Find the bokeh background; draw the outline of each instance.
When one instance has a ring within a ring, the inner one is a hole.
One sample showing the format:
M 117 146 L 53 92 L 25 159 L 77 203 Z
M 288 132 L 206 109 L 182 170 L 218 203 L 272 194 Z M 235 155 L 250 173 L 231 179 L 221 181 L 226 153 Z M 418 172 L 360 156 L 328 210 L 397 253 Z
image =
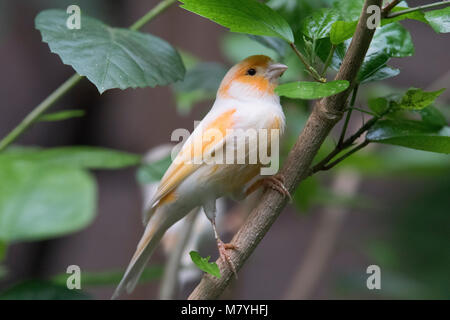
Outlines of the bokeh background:
M 312 182 L 307 182 L 298 190 L 306 196 L 301 205 L 286 208 L 240 272 L 239 278 L 223 296 L 235 299 L 272 299 L 295 298 L 328 299 L 369 298 L 450 298 L 450 198 L 449 159 L 397 147 L 377 146 L 366 152 L 378 155 L 372 167 L 345 165 L 334 171 L 321 174 Z M 92 83 L 84 81 L 56 104 L 52 110 L 85 109 L 85 117 L 60 122 L 36 124 L 21 137 L 17 144 L 50 147 L 69 145 L 88 145 L 105 147 L 142 154 L 159 145 L 170 141 L 170 134 L 176 128 L 193 129 L 193 120 L 200 120 L 211 105 L 211 100 L 198 103 L 191 109 L 180 112 L 171 87 L 119 90 L 111 90 L 100 95 Z M 0 291 L 26 279 L 45 279 L 65 272 L 68 265 L 77 264 L 84 271 L 124 270 L 143 230 L 141 222 L 142 195 L 134 167 L 129 169 L 94 172 L 98 185 L 98 213 L 93 223 L 83 230 L 66 236 L 43 241 L 16 243 L 9 246 L 4 266 L 6 273 L 0 279 Z M 0 136 L 4 136 L 42 100 L 73 73 L 72 67 L 63 65 L 58 56 L 51 53 L 34 26 L 34 18 L 41 10 L 49 8 L 66 8 L 71 4 L 78 4 L 83 12 L 118 27 L 127 27 L 156 4 L 156 0 L 106 1 L 29 0 L 25 1 L 0 0 L 0 98 Z M 250 39 L 232 34 L 214 23 L 183 10 L 176 5 L 143 28 L 204 61 L 231 66 L 237 58 L 263 49 Z M 360 94 L 356 105 L 365 106 L 367 97 L 376 92 L 388 92 L 411 87 L 438 89 L 450 84 L 450 35 L 437 34 L 429 27 L 416 21 L 404 21 L 403 25 L 411 32 L 415 48 L 415 56 L 391 61 L 391 65 L 401 69 L 400 75 L 369 87 Z M 382 289 L 369 291 L 366 287 L 366 268 L 373 264 L 380 265 L 382 273 Z M 159 279 L 141 286 L 128 298 L 143 299 L 157 299 Z M 83 288 L 92 298 L 109 299 L 113 286 L 94 286 Z M 446 90 L 439 99 L 441 110 L 449 116 L 450 90 Z M 302 1 L 299 17 L 307 14 L 308 8 L 320 5 L 318 1 Z M 164 265 L 164 255 L 159 249 L 151 263 Z M 184 299 L 195 283 L 190 283 L 175 296 Z M 278 0 L 275 5 L 294 6 L 296 1 Z M 350 128 L 356 129 L 362 120 L 355 116 Z M 289 128 L 297 135 L 302 127 L 298 124 Z M 428 1 L 409 1 L 410 6 L 422 5 Z M 228 209 L 236 211 L 236 203 L 226 202 Z M 369 155 L 348 161 L 366 161 Z M 217 257 L 213 241 L 210 254 Z M 224 239 L 230 239 L 232 235 L 229 231 Z

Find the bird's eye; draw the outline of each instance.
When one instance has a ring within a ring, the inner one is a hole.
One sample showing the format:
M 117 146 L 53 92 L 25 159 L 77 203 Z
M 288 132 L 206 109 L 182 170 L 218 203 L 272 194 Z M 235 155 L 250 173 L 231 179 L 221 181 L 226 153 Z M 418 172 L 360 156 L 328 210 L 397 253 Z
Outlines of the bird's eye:
M 252 68 L 248 70 L 247 73 L 248 75 L 252 76 L 256 74 L 256 70 Z

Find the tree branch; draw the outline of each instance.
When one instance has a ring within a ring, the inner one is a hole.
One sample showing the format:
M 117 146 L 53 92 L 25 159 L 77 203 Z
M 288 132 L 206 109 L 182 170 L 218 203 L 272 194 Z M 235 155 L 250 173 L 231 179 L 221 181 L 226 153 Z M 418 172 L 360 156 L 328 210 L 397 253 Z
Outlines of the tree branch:
M 367 28 L 367 7 L 371 5 L 381 6 L 383 0 L 366 0 L 354 36 L 335 80 L 347 80 L 351 83 L 348 89 L 336 95 L 325 98 L 317 102 L 295 145 L 289 154 L 281 173 L 285 178 L 285 184 L 291 193 L 293 192 L 301 180 L 308 176 L 311 164 L 321 145 L 332 129 L 342 116 L 349 95 L 355 85 L 355 78 L 367 52 L 375 30 Z M 262 197 L 257 206 L 251 213 L 231 242 L 239 248 L 233 251 L 230 256 L 237 270 L 241 268 L 284 208 L 287 202 L 285 198 L 277 192 L 267 190 Z M 222 274 L 222 278 L 215 278 L 209 275 L 205 275 L 189 297 L 189 299 L 214 299 L 220 296 L 233 277 L 233 272 L 219 258 L 217 262 Z

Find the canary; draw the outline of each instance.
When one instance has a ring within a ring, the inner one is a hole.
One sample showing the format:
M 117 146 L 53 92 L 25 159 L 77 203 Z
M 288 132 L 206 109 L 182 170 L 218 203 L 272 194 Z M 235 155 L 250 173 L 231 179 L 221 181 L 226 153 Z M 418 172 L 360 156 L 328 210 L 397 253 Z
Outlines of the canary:
M 250 130 L 277 130 L 282 134 L 285 126 L 285 117 L 280 104 L 280 100 L 274 90 L 278 84 L 279 78 L 287 68 L 284 64 L 276 63 L 263 54 L 248 57 L 231 68 L 224 77 L 217 92 L 216 99 L 211 109 L 191 134 L 163 176 L 147 210 L 146 228 L 128 267 L 112 298 L 116 298 L 126 290 L 129 294 L 134 289 L 144 268 L 167 229 L 196 207 L 202 207 L 212 225 L 220 256 L 236 274 L 237 273 L 226 250 L 239 249 L 232 245 L 223 243 L 218 234 L 215 221 L 216 209 L 216 199 L 229 195 L 240 200 L 262 186 L 270 187 L 289 197 L 281 175 L 261 176 L 260 171 L 263 165 L 259 160 L 253 164 L 249 159 L 251 145 L 260 148 L 265 144 L 255 143 L 255 135 L 239 136 Z M 232 154 L 237 150 L 236 140 L 244 141 L 248 148 L 244 156 L 244 161 L 216 161 L 222 156 Z M 270 148 L 270 142 L 264 146 Z

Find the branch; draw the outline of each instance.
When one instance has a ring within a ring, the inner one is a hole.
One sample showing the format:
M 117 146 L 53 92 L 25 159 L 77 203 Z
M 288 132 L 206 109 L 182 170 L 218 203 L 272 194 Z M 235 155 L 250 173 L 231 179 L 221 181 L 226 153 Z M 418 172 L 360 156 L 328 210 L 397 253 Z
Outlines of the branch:
M 353 90 L 352 96 L 350 104 L 351 109 L 348 110 L 343 127 L 338 143 L 338 147 L 339 146 L 343 144 L 347 129 L 351 116 L 355 102 L 357 94 L 358 89 L 358 85 L 356 85 Z
M 47 110 L 79 83 L 84 77 L 76 73 L 75 73 L 46 98 L 30 113 L 6 136 L 0 141 L 0 153 L 21 135 Z M 163 0 L 135 23 L 130 28 L 130 30 L 138 30 L 146 24 L 164 11 L 177 1 L 175 0 Z
M 351 83 L 348 89 L 336 95 L 325 98 L 317 102 L 295 145 L 289 154 L 281 173 L 285 178 L 285 184 L 289 191 L 293 192 L 301 180 L 308 176 L 311 164 L 321 145 L 334 126 L 340 119 L 350 93 L 354 88 L 356 75 L 362 63 L 374 34 L 375 29 L 367 29 L 367 7 L 371 5 L 381 6 L 382 0 L 366 0 L 354 36 L 335 80 L 347 80 Z M 236 269 L 240 269 L 259 243 L 286 205 L 287 201 L 282 195 L 275 191 L 266 190 L 257 206 L 251 213 L 239 231 L 233 238 L 232 243 L 238 247 L 230 255 Z M 233 277 L 233 272 L 219 258 L 217 262 L 222 274 L 222 278 L 215 278 L 209 275 L 205 275 L 189 297 L 189 299 L 214 299 L 220 296 Z
M 385 17 L 388 18 L 392 18 L 405 14 L 417 11 L 435 7 L 445 5 L 449 5 L 450 3 L 450 1 L 446 0 L 447 1 L 442 1 L 425 5 L 415 7 L 392 13 L 389 14 Z
M 329 66 L 330 66 L 334 53 L 336 49 L 336 45 L 334 44 L 332 44 L 331 49 L 328 56 L 327 57 L 323 67 L 323 69 L 321 73 L 321 77 L 325 77 L 327 71 Z

